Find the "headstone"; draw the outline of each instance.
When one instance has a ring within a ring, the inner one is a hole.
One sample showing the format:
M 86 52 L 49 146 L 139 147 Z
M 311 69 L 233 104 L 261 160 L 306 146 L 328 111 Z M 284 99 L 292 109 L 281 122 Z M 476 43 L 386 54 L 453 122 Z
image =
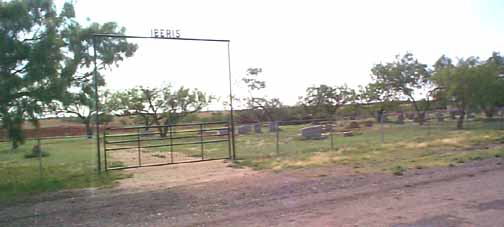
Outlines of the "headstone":
M 252 126 L 250 125 L 242 125 L 238 127 L 238 134 L 250 134 L 251 130 L 252 130 Z
M 261 134 L 262 132 L 262 127 L 261 123 L 258 123 L 254 124 L 254 130 L 256 134 Z
M 397 123 L 400 124 L 404 124 L 405 117 L 404 116 L 404 112 L 403 114 L 402 112 L 398 114 L 397 119 Z
M 351 129 L 356 128 L 360 128 L 359 124 L 357 123 L 359 122 L 353 121 L 351 122 L 350 123 L 350 124 L 345 127 Z
M 373 123 L 374 124 L 372 120 L 368 120 L 364 122 L 366 127 L 373 127 Z
M 227 135 L 229 131 L 229 129 L 227 128 L 221 128 L 223 129 L 218 129 L 217 131 L 217 135 Z
M 333 125 L 329 123 L 325 124 L 323 127 L 323 131 L 324 133 L 333 131 Z
M 415 120 L 416 118 L 415 113 L 407 113 L 406 115 L 406 119 L 407 118 L 410 120 Z
M 301 134 L 303 138 L 308 139 L 321 139 L 325 138 L 322 135 L 322 126 L 309 126 L 311 127 L 306 127 L 301 129 Z
M 444 114 L 442 112 L 438 112 L 437 111 L 436 116 L 438 122 L 443 122 L 444 120 Z
M 269 125 L 269 132 L 277 132 L 275 131 L 279 130 L 279 123 L 276 121 L 272 121 L 274 122 L 270 122 Z
M 343 134 L 344 137 L 349 137 L 353 136 L 353 132 L 351 131 L 347 131 L 343 132 Z

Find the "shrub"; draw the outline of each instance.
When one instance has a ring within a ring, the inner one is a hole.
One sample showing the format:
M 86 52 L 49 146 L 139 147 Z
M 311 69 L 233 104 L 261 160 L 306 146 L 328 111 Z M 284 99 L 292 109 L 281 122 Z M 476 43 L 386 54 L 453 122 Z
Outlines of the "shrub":
M 393 174 L 398 176 L 402 176 L 406 170 L 406 168 L 400 165 L 397 165 L 391 168 Z

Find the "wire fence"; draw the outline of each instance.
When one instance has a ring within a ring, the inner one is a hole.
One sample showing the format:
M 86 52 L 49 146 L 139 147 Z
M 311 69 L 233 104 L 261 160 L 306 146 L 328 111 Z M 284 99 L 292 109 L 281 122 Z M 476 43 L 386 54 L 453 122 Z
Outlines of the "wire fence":
M 236 159 L 244 161 L 259 160 L 273 160 L 277 158 L 302 157 L 311 155 L 318 152 L 367 149 L 384 145 L 392 145 L 406 141 L 417 143 L 439 140 L 454 132 L 473 131 L 483 131 L 496 132 L 504 129 L 504 120 L 502 112 L 490 120 L 481 115 L 469 114 L 464 118 L 463 126 L 464 130 L 457 130 L 456 126 L 459 116 L 445 112 L 428 112 L 422 122 L 414 115 L 407 113 L 384 113 L 381 118 L 351 117 L 336 119 L 320 119 L 262 122 L 242 124 L 236 122 L 235 135 Z M 0 197 L 11 197 L 21 192 L 46 191 L 83 186 L 90 187 L 102 184 L 110 175 L 96 174 L 97 162 L 96 140 L 85 135 L 77 136 L 53 136 L 28 139 L 25 143 L 12 152 L 10 142 L 0 142 Z M 189 160 L 226 158 L 230 157 L 230 128 L 227 122 L 217 124 L 203 123 L 181 125 L 173 129 L 171 136 L 165 137 L 160 136 L 158 128 L 152 127 L 146 131 L 141 129 L 146 126 L 123 128 L 119 130 L 109 130 L 106 138 L 101 140 L 109 150 L 102 158 L 107 160 L 108 167 L 121 167 L 135 165 L 144 165 Z M 127 150 L 116 149 L 125 144 L 134 148 Z M 124 139 L 122 134 L 131 134 L 134 139 Z M 170 144 L 178 146 L 165 146 Z
M 423 118 L 419 119 L 417 115 L 409 113 L 385 113 L 378 117 L 372 118 L 352 117 L 337 119 L 318 119 L 283 121 L 263 122 L 240 124 L 236 125 L 236 152 L 239 159 L 262 158 L 331 150 L 336 150 L 342 147 L 355 146 L 362 144 L 371 145 L 392 144 L 406 139 L 420 141 L 432 139 L 442 139 L 446 134 L 457 130 L 458 115 L 443 111 L 427 112 Z M 504 130 L 504 119 L 501 114 L 491 119 L 469 113 L 463 120 L 463 130 Z

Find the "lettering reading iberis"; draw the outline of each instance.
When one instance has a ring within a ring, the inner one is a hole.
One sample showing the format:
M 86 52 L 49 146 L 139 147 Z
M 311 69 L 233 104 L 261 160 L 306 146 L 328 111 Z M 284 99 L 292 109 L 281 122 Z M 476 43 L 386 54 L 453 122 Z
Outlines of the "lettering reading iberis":
M 180 30 L 164 29 L 151 29 L 151 37 L 160 38 L 172 38 L 177 39 L 175 38 L 180 38 L 181 36 Z

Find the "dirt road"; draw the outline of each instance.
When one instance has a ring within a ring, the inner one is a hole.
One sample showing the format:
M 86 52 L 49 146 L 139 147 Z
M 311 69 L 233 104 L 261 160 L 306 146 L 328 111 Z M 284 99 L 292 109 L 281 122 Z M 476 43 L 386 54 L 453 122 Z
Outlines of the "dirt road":
M 120 189 L 113 189 L 89 191 L 59 195 L 53 200 L 33 202 L 7 206 L 0 206 L 0 226 L 25 226 L 29 225 L 46 226 L 242 226 L 391 226 L 400 227 L 413 226 L 417 227 L 438 226 L 442 227 L 461 226 L 504 226 L 504 167 L 501 163 L 502 159 L 493 159 L 468 163 L 462 166 L 448 168 L 408 171 L 405 176 L 395 176 L 384 174 L 354 174 L 352 170 L 339 167 L 329 167 L 287 171 L 279 173 L 267 172 L 256 172 L 236 177 L 173 187 L 164 189 L 130 192 Z

